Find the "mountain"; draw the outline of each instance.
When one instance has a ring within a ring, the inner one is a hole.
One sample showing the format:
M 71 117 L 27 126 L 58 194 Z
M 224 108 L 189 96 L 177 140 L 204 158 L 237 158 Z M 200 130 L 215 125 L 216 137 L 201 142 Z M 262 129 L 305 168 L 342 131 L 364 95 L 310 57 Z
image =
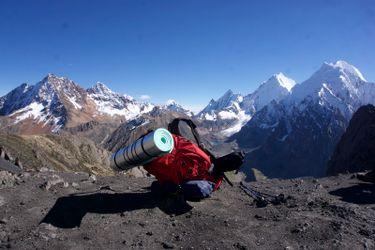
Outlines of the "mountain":
M 161 107 L 166 110 L 176 112 L 184 114 L 188 116 L 192 116 L 193 114 L 193 112 L 184 108 L 183 106 L 178 103 L 174 100 L 173 99 L 169 99 L 166 103 L 166 104 Z
M 234 132 L 241 127 L 244 123 L 250 119 L 250 116 L 242 109 L 240 105 L 243 101 L 243 97 L 239 94 L 234 94 L 232 90 L 228 90 L 223 96 L 216 100 L 212 99 L 206 107 L 194 117 L 200 121 L 202 126 L 210 130 L 211 132 L 218 133 L 225 135 L 232 133 L 232 129 Z
M 289 95 L 292 89 L 295 85 L 297 83 L 293 80 L 287 77 L 283 73 L 279 73 L 274 75 L 266 81 L 261 84 L 256 91 L 244 97 L 243 101 L 242 106 L 248 113 L 255 113 L 255 112 L 271 102 L 272 100 L 279 101 L 283 99 Z
M 314 101 L 318 101 L 321 106 L 328 106 L 339 109 L 348 121 L 355 111 L 363 104 L 367 102 L 372 103 L 375 97 L 374 88 L 373 84 L 367 82 L 359 70 L 355 67 L 344 61 L 338 61 L 335 63 L 324 63 L 318 71 L 314 73 L 311 77 L 302 84 L 296 85 L 290 98 L 290 101 L 298 104 L 309 98 Z
M 282 72 L 274 75 L 266 81 L 261 84 L 253 93 L 243 96 L 239 94 L 234 94 L 230 89 L 221 97 L 216 101 L 212 99 L 208 105 L 203 110 L 197 114 L 196 118 L 204 122 L 206 127 L 210 127 L 213 131 L 222 133 L 224 135 L 229 136 L 239 131 L 244 124 L 249 121 L 256 111 L 259 110 L 273 100 L 280 101 L 290 94 L 291 88 L 295 85 L 295 81 L 286 77 Z
M 328 163 L 327 175 L 331 175 L 347 172 L 357 172 L 367 170 L 375 170 L 375 107 L 372 105 L 367 105 L 359 108 L 350 121 L 349 125 L 339 142 L 336 146 L 335 150 Z
M 19 124 L 22 130 L 29 132 L 45 132 L 50 130 L 55 131 L 66 125 L 67 126 L 75 125 L 89 120 L 94 109 L 93 104 L 87 97 L 86 91 L 72 81 L 66 78 L 56 76 L 52 74 L 48 74 L 43 80 L 32 86 L 27 84 L 23 84 L 9 93 L 5 96 L 1 98 L 0 107 L 0 115 L 7 116 L 13 120 L 14 124 Z
M 87 89 L 89 97 L 93 100 L 96 105 L 97 115 L 106 114 L 112 116 L 123 116 L 127 120 L 133 119 L 142 113 L 147 113 L 153 109 L 154 105 L 147 103 L 139 103 L 134 100 L 131 96 L 118 94 L 109 89 L 107 86 L 99 82 L 91 88 Z
M 0 98 L 0 116 L 6 117 L 6 120 L 2 119 L 1 124 L 6 124 L 5 128 L 9 131 L 25 134 L 36 134 L 41 133 L 56 132 L 64 128 L 72 128 L 91 121 L 119 123 L 121 121 L 133 119 L 141 114 L 149 112 L 154 108 L 154 104 L 137 102 L 132 97 L 115 93 L 102 83 L 97 83 L 93 87 L 86 90 L 68 78 L 57 76 L 49 73 L 43 80 L 34 85 L 23 84 L 13 90 L 6 95 Z
M 249 172 L 251 168 L 257 168 L 269 177 L 275 177 L 288 178 L 302 176 L 324 176 L 326 172 L 326 164 L 341 136 L 344 132 L 353 113 L 362 105 L 375 102 L 375 95 L 370 94 L 375 91 L 375 84 L 367 82 L 358 69 L 344 61 L 339 61 L 335 63 L 324 63 L 309 79 L 293 87 L 289 96 L 279 102 L 273 101 L 254 114 L 251 120 L 236 134 L 230 138 L 236 140 L 240 147 L 246 148 L 247 152 L 245 172 Z

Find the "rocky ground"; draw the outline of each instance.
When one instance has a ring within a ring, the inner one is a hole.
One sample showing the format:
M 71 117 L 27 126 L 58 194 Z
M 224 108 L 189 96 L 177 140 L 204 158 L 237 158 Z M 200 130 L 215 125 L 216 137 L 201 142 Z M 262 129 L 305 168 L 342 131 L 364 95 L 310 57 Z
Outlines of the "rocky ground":
M 84 173 L 69 173 L 55 172 L 44 168 L 39 171 L 24 172 L 16 175 L 5 171 L 0 171 L 0 248 L 31 249 L 116 249 L 123 248 L 160 249 L 256 249 L 375 249 L 375 186 L 358 180 L 349 175 L 319 179 L 267 180 L 250 184 L 257 190 L 274 194 L 282 193 L 289 196 L 286 203 L 279 205 L 269 205 L 263 208 L 256 207 L 250 198 L 238 186 L 232 187 L 225 183 L 212 197 L 200 202 L 185 202 L 181 197 L 157 198 L 151 194 L 148 188 L 153 178 L 134 178 L 123 176 L 98 177 Z

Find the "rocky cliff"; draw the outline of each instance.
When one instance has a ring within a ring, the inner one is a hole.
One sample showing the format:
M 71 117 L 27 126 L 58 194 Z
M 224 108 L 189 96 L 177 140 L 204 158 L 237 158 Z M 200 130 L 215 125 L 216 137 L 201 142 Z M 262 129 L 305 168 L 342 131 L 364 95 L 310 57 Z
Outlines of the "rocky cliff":
M 353 116 L 346 131 L 342 136 L 335 149 L 335 150 L 328 163 L 327 174 L 332 175 L 345 172 L 355 172 L 367 170 L 375 170 L 375 107 L 372 105 L 361 106 Z

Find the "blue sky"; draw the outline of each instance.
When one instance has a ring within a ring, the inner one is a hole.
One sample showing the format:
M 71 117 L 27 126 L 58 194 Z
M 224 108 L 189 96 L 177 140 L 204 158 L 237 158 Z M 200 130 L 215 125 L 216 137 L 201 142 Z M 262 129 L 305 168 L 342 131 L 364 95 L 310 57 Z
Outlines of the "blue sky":
M 292 1 L 190 0 L 180 1 L 176 0 L 88 1 L 79 0 L 49 1 L 13 1 L 1 0 L 0 8 L 0 96 L 24 82 L 35 84 L 49 72 L 68 77 L 84 87 L 88 87 L 99 81 L 106 83 L 113 90 L 139 98 L 143 95 L 149 95 L 154 103 L 162 103 L 171 98 L 195 110 L 207 104 L 211 98 L 217 98 L 230 88 L 235 92 L 250 93 L 262 82 L 275 73 L 282 72 L 299 82 L 303 81 L 319 68 L 323 61 L 333 61 L 343 59 L 357 66 L 368 80 L 375 81 L 375 1 L 370 0 L 320 1 Z

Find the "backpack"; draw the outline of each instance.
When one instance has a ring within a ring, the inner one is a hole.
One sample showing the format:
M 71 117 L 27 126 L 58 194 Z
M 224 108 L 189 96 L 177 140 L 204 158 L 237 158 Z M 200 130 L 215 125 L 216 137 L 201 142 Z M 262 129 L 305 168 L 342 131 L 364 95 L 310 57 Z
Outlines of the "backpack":
M 159 187 L 174 187 L 174 189 L 180 189 L 186 198 L 193 199 L 200 199 L 208 197 L 211 193 L 219 188 L 224 177 L 230 185 L 232 185 L 223 172 L 239 169 L 243 162 L 243 152 L 234 152 L 220 158 L 216 158 L 206 147 L 202 142 L 194 122 L 190 119 L 176 118 L 168 125 L 168 130 L 173 134 L 174 144 L 174 148 L 172 152 L 156 159 L 149 163 L 144 165 L 144 169 L 151 174 L 155 176 L 160 183 Z
M 156 177 L 161 183 L 171 182 L 175 184 L 180 185 L 188 181 L 197 180 L 206 180 L 215 183 L 215 191 L 220 185 L 223 177 L 210 174 L 210 171 L 212 163 L 210 156 L 194 143 L 187 139 L 179 135 L 173 134 L 174 144 L 174 148 L 171 153 L 162 156 L 155 159 L 151 162 L 144 165 L 145 170 Z
M 197 145 L 201 149 L 210 156 L 213 165 L 212 174 L 217 175 L 222 175 L 226 172 L 236 170 L 237 172 L 242 165 L 244 161 L 244 155 L 245 155 L 243 151 L 235 151 L 221 157 L 216 157 L 207 147 L 202 141 L 200 136 L 197 130 L 197 126 L 191 119 L 181 118 L 175 118 L 168 126 L 168 130 L 173 134 L 181 136 L 191 141 Z

